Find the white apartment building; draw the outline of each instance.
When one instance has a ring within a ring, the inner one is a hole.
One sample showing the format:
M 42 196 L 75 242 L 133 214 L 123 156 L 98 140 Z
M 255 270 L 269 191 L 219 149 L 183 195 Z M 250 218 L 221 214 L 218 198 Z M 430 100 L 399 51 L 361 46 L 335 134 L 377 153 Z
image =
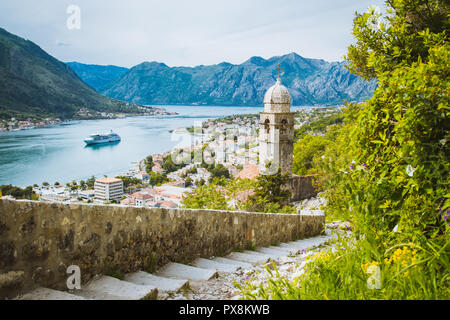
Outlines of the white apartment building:
M 119 179 L 113 178 L 104 178 L 96 180 L 94 185 L 95 195 L 95 202 L 110 202 L 115 201 L 120 202 L 121 199 L 124 193 L 123 188 L 123 181 Z

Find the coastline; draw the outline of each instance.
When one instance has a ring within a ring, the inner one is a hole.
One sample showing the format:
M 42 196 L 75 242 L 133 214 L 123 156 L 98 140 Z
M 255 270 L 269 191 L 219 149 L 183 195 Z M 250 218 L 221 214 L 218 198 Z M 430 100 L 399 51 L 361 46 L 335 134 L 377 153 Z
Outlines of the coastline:
M 103 120 L 108 120 L 121 119 L 133 117 L 155 116 L 168 116 L 179 115 L 175 112 L 170 112 L 164 109 L 163 113 L 151 113 L 129 114 L 122 114 L 109 117 L 108 116 L 88 117 L 75 117 L 71 119 L 63 120 L 59 119 L 59 118 L 42 121 L 37 124 L 31 121 L 24 121 L 10 120 L 9 123 L 14 122 L 20 127 L 9 128 L 4 126 L 0 128 L 0 134 L 4 133 L 15 132 L 25 130 L 39 129 L 44 128 L 48 128 L 56 125 L 67 124 L 73 121 Z M 6 120 L 0 120 L 0 123 L 8 123 Z M 17 123 L 26 122 L 22 126 Z

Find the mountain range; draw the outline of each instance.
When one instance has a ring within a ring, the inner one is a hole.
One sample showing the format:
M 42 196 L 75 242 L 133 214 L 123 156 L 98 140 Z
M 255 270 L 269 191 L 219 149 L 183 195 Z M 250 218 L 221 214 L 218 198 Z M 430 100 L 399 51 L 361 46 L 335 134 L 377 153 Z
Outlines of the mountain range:
M 31 117 L 35 118 L 56 117 L 71 119 L 80 115 L 79 111 L 85 109 L 95 112 L 142 113 L 146 110 L 141 105 L 163 105 L 167 104 L 190 105 L 257 106 L 262 105 L 264 95 L 268 88 L 273 85 L 277 76 L 276 66 L 280 65 L 283 70 L 282 75 L 283 84 L 288 87 L 293 99 L 293 105 L 328 105 L 341 104 L 343 99 L 350 101 L 364 101 L 371 97 L 377 85 L 376 81 L 368 82 L 350 73 L 343 62 L 329 62 L 322 60 L 305 58 L 295 53 L 264 59 L 260 57 L 253 57 L 239 65 L 224 62 L 215 65 L 191 67 L 170 67 L 163 63 L 155 62 L 145 62 L 129 69 L 115 66 L 90 65 L 74 62 L 64 63 L 51 56 L 34 43 L 12 34 L 0 27 L 0 119 Z
M 283 83 L 290 91 L 293 101 L 293 105 L 299 106 L 306 105 L 331 105 L 342 104 L 343 100 L 359 102 L 370 98 L 377 86 L 376 81 L 368 82 L 350 73 L 345 67 L 345 62 L 328 62 L 323 60 L 304 58 L 294 52 L 286 55 L 274 57 L 267 60 L 260 57 L 253 57 L 241 64 L 237 65 L 225 62 L 215 65 L 191 67 L 170 67 L 163 63 L 155 62 L 144 62 L 130 69 L 121 68 L 114 66 L 104 66 L 86 65 L 74 62 L 69 64 L 81 78 L 99 92 L 109 97 L 144 105 L 184 104 L 203 105 L 246 106 L 261 106 L 264 95 L 268 88 L 273 85 L 277 76 L 276 66 L 280 65 L 283 71 L 281 75 Z
M 81 80 L 79 76 L 66 64 L 51 56 L 34 43 L 12 34 L 0 27 L 0 119 L 20 118 L 29 117 L 35 118 L 58 117 L 65 119 L 73 118 L 77 111 L 83 108 L 100 112 L 140 113 L 144 111 L 140 107 L 131 103 L 109 98 L 102 95 Z

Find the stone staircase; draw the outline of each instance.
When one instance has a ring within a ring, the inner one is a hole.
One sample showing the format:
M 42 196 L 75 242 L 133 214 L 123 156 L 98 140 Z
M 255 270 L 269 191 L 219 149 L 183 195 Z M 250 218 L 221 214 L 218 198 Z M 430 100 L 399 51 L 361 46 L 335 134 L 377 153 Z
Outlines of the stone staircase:
M 282 243 L 277 246 L 258 248 L 254 251 L 231 252 L 227 257 L 215 257 L 210 259 L 198 258 L 188 265 L 171 262 L 159 269 L 154 275 L 141 271 L 128 274 L 121 280 L 103 275 L 94 278 L 80 290 L 74 290 L 70 292 L 59 291 L 47 288 L 40 288 L 16 298 L 22 300 L 82 300 L 86 299 L 95 300 L 126 300 L 157 299 L 159 294 L 163 293 L 178 292 L 188 288 L 193 283 L 206 283 L 210 280 L 216 278 L 220 275 L 232 273 L 242 269 L 247 269 L 286 257 L 299 254 L 304 250 L 309 250 L 321 245 L 335 236 L 328 234 L 311 238 L 286 243 Z

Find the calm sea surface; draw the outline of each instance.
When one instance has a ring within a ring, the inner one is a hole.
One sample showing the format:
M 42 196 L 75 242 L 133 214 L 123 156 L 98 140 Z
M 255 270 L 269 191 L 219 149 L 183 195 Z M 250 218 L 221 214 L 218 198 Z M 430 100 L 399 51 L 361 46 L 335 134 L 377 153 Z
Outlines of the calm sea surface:
M 264 108 L 246 107 L 167 106 L 163 106 L 169 111 L 174 111 L 180 114 L 175 116 L 155 117 L 132 117 L 123 119 L 74 121 L 47 128 L 35 129 L 4 133 L 0 133 L 0 184 L 11 184 L 23 187 L 34 184 L 40 184 L 45 181 L 51 183 L 57 182 L 64 183 L 75 180 L 87 179 L 93 175 L 99 177 L 106 175 L 111 176 L 126 172 L 136 166 L 132 163 L 142 159 L 151 154 L 167 152 L 175 147 L 190 145 L 190 138 L 174 135 L 168 131 L 194 125 L 197 121 L 201 122 L 211 118 L 216 118 L 235 114 L 258 113 Z M 87 135 L 112 130 L 120 135 L 122 140 L 119 144 L 86 147 L 83 140 Z

